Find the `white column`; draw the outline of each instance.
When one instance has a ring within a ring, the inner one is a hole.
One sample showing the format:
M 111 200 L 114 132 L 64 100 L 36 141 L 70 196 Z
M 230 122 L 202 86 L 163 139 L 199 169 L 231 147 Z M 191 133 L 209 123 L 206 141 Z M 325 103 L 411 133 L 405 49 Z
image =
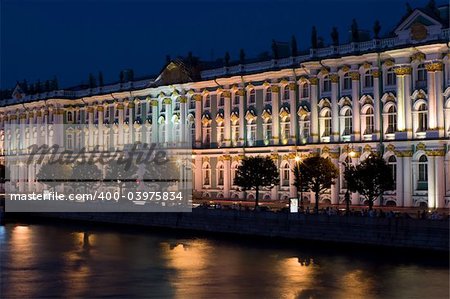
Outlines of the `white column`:
M 436 196 L 435 200 L 436 204 L 436 208 L 444 208 L 445 206 L 445 199 L 444 201 L 445 193 L 445 183 L 444 156 L 442 155 L 436 155 L 435 158 L 435 192 Z
M 382 113 L 380 105 L 380 91 L 379 93 L 380 75 L 379 70 L 374 70 L 373 73 L 374 83 L 373 87 L 374 103 L 374 133 L 376 137 L 376 139 L 380 140 L 380 131 L 381 133 L 380 121 L 381 113 Z
M 98 116 L 98 145 L 100 150 L 104 149 L 104 132 L 103 128 L 104 118 L 104 108 L 101 104 L 100 106 L 97 106 Z M 76 139 L 75 135 L 74 138 L 75 139 Z
M 412 180 L 413 179 L 412 172 L 412 158 L 410 154 L 406 154 L 403 158 L 403 203 L 405 207 L 409 207 L 413 206 L 412 195 L 412 185 L 413 187 Z
M 195 191 L 201 191 L 202 187 L 203 180 L 202 175 L 202 158 L 200 155 L 196 155 L 194 159 L 195 168 L 194 179 L 194 187 Z
M 404 184 L 403 179 L 404 178 L 409 181 L 412 174 L 410 173 L 406 176 L 404 173 L 404 162 L 405 158 L 398 155 L 397 158 L 397 166 L 396 179 L 395 177 L 396 183 L 396 192 L 397 206 L 402 207 L 406 206 L 405 205 L 405 198 L 403 197 L 404 193 L 403 188 Z
M 351 73 L 352 85 L 352 111 L 353 119 L 352 117 L 353 125 L 353 132 L 354 140 L 357 141 L 361 140 L 361 131 L 360 118 L 361 120 L 360 113 L 360 105 L 359 101 L 360 95 L 360 74 L 355 71 Z
M 170 144 L 171 143 L 173 138 L 172 125 L 172 101 L 170 98 L 166 98 L 162 101 L 165 106 L 165 142 L 166 144 Z
M 433 67 L 432 69 L 432 64 L 428 64 L 426 65 L 427 69 L 427 79 L 428 107 L 428 129 L 431 130 L 436 130 L 437 128 L 437 113 L 436 109 L 437 107 L 436 90 L 435 73 Z
M 242 146 L 245 142 L 244 130 L 246 125 L 245 120 L 245 112 L 246 102 L 245 93 L 243 89 L 237 91 L 238 94 L 240 98 L 239 103 L 239 135 L 238 146 Z
M 122 103 L 118 103 L 117 106 L 119 116 L 118 123 L 118 142 L 117 144 L 118 148 L 122 148 L 122 147 L 124 143 L 124 130 L 123 126 L 124 120 L 124 104 Z
M 231 117 L 230 119 L 231 113 L 231 95 L 230 91 L 224 91 L 223 94 L 225 103 L 224 104 L 224 138 L 225 146 L 228 146 L 227 147 L 231 146 Z
M 289 83 L 288 88 L 289 88 L 290 106 L 290 134 L 289 143 L 292 144 L 296 144 L 298 122 L 297 119 L 297 105 L 296 88 L 296 84 L 294 83 Z
M 339 87 L 338 89 L 339 75 L 337 74 L 332 74 L 330 75 L 331 83 L 331 102 L 332 108 L 331 106 L 332 114 L 332 133 L 331 140 L 335 142 L 339 141 L 339 116 L 338 101 L 338 97 Z
M 411 79 L 411 66 L 402 66 L 396 68 L 395 71 L 397 79 L 397 128 L 399 132 L 406 132 L 405 138 L 412 138 L 412 128 L 411 105 L 410 101 Z
M 159 133 L 158 114 L 158 100 L 154 99 L 150 101 L 151 105 L 152 113 L 152 134 L 151 139 L 152 143 L 159 144 L 159 140 L 158 137 Z
M 88 144 L 89 150 L 92 150 L 94 143 L 94 107 L 92 106 L 88 106 L 90 107 L 87 107 L 86 111 L 88 114 Z
M 339 196 L 340 184 L 340 180 L 338 177 L 335 181 L 335 184 L 331 186 L 331 203 L 334 204 L 334 205 L 339 203 Z M 338 153 L 332 153 L 331 162 L 335 165 L 338 170 L 339 168 L 339 164 Z
M 437 207 L 436 198 L 436 164 L 435 166 L 436 161 L 435 156 L 431 155 L 428 155 L 428 207 L 431 208 L 435 208 Z
M 128 102 L 128 106 L 129 112 L 128 111 L 129 117 L 129 122 L 128 126 L 129 128 L 128 132 L 129 136 L 128 140 L 130 144 L 133 144 L 135 140 L 135 136 L 133 135 L 135 134 L 134 129 L 134 116 L 135 104 L 133 99 L 131 97 L 129 104 Z
M 231 158 L 229 155 L 225 155 L 224 164 L 224 198 L 230 198 L 231 182 Z
M 177 142 L 181 142 L 182 146 L 186 146 L 186 142 L 187 142 L 186 138 L 188 129 L 187 116 L 187 97 L 185 96 L 181 96 L 179 100 L 180 102 L 180 140 L 175 141 Z
M 311 114 L 310 125 L 312 142 L 317 143 L 319 139 L 319 131 L 318 110 L 318 79 L 317 77 L 313 77 L 311 78 L 310 79 L 310 90 L 311 110 Z
M 275 145 L 279 144 L 280 141 L 279 136 L 279 126 L 280 122 L 279 117 L 279 109 L 280 111 L 279 102 L 279 86 L 275 85 L 271 85 L 272 95 L 272 134 L 273 144 Z
M 199 93 L 193 96 L 193 97 L 195 101 L 195 147 L 201 147 L 202 141 L 202 124 L 201 120 L 202 114 L 202 97 Z

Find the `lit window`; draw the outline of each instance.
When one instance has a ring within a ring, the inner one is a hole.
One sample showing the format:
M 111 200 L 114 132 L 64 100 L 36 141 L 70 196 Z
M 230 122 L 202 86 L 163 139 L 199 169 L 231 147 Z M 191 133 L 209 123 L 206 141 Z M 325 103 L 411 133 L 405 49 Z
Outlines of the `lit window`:
M 347 72 L 344 76 L 343 79 L 343 89 L 346 90 L 350 90 L 352 87 L 352 81 L 350 75 L 351 74 Z
M 323 92 L 330 92 L 331 90 L 331 80 L 329 76 L 327 75 L 328 76 L 324 76 L 323 81 Z
M 369 88 L 373 87 L 373 77 L 372 70 L 367 71 L 364 75 L 364 87 Z
M 388 86 L 392 86 L 396 85 L 396 75 L 393 67 L 387 69 L 386 79 L 387 79 L 386 85 Z
M 422 155 L 419 159 L 418 166 L 418 172 L 417 189 L 420 190 L 427 190 L 428 188 L 428 161 L 426 156 Z
M 389 134 L 395 133 L 397 130 L 397 113 L 396 108 L 393 104 L 391 107 L 389 107 L 387 114 L 387 129 L 386 133 Z
M 256 103 L 256 93 L 255 89 L 251 89 L 249 93 L 249 103 L 252 104 Z
M 428 116 L 426 104 L 422 104 L 419 106 L 418 113 L 418 132 L 424 132 L 426 131 L 428 126 L 428 123 L 427 114 Z
M 372 109 L 371 107 L 366 110 L 365 118 L 366 124 L 365 124 L 366 126 L 364 134 L 373 134 L 374 130 L 374 114 L 373 107 Z
M 268 88 L 267 88 L 266 92 L 266 96 L 265 101 L 267 102 L 271 102 L 272 100 L 272 91 L 270 87 Z

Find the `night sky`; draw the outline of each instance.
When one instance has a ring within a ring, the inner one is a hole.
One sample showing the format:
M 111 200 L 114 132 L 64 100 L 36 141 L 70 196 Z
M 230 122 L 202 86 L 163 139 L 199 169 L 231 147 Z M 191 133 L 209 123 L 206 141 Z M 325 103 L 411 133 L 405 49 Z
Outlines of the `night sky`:
M 204 60 L 222 58 L 228 49 L 232 60 L 237 59 L 240 48 L 244 48 L 248 59 L 264 51 L 270 51 L 272 39 L 289 42 L 293 33 L 296 37 L 299 49 L 309 48 L 311 27 L 316 24 L 319 36 L 323 36 L 327 43 L 330 39 L 331 27 L 338 26 L 341 43 L 347 40 L 352 19 L 356 17 L 360 29 L 372 30 L 374 21 L 379 18 L 382 28 L 382 35 L 393 28 L 405 12 L 405 1 L 372 0 L 366 1 L 351 0 L 339 1 L 217 1 L 148 1 L 64 0 L 43 1 L 33 0 L 1 0 L 1 88 L 13 87 L 16 81 L 26 79 L 31 83 L 39 79 L 43 81 L 58 76 L 60 88 L 76 85 L 87 81 L 89 73 L 103 72 L 105 83 L 118 80 L 120 69 L 133 68 L 136 77 L 157 74 L 163 66 L 167 55 L 174 57 L 192 52 Z M 429 0 L 409 1 L 412 7 L 424 6 Z M 446 1 L 436 1 L 439 6 Z

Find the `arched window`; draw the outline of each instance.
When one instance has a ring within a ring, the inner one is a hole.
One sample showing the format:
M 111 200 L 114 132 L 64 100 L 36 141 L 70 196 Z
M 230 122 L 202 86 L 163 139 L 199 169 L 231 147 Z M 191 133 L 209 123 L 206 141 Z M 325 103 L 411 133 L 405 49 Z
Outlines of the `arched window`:
M 395 86 L 396 84 L 396 75 L 393 67 L 391 67 L 386 70 L 386 85 L 389 86 Z
M 326 111 L 321 118 L 322 119 L 323 129 L 322 137 L 329 137 L 331 134 L 331 113 L 330 111 Z
M 344 128 L 343 135 L 351 135 L 352 133 L 352 113 L 351 109 L 347 109 L 344 114 L 343 118 L 344 122 Z
M 252 120 L 247 123 L 247 137 L 248 145 L 251 146 L 255 145 L 256 141 L 256 124 L 254 120 Z
M 69 111 L 67 114 L 67 121 L 69 122 L 73 122 L 73 116 L 72 112 Z
M 209 164 L 205 164 L 203 168 L 203 185 L 208 186 L 210 185 L 211 177 L 211 170 Z
M 395 156 L 393 155 L 391 155 L 388 159 L 388 164 L 391 169 L 392 173 L 393 181 L 394 179 L 394 185 L 396 181 L 397 169 L 397 160 Z
M 364 75 L 364 86 L 365 88 L 369 88 L 373 87 L 373 75 L 372 70 L 368 70 Z
M 427 115 L 428 115 L 427 111 L 427 107 L 425 103 L 423 103 L 419 106 L 418 111 L 418 132 L 424 132 L 427 130 L 428 124 L 428 119 Z
M 217 185 L 219 186 L 223 186 L 224 184 L 224 168 L 223 164 L 220 164 L 217 169 Z
M 428 161 L 426 156 L 422 155 L 419 159 L 418 166 L 418 170 L 417 189 L 420 190 L 427 190 L 428 188 Z
M 289 186 L 290 172 L 289 162 L 288 164 L 287 162 L 283 164 L 281 168 L 281 186 L 285 187 Z
M 240 96 L 236 93 L 234 96 L 233 104 L 235 105 L 239 105 L 240 100 Z
M 225 103 L 225 99 L 223 93 L 221 93 L 219 99 L 218 105 L 219 107 L 223 107 Z
M 285 117 L 281 122 L 282 144 L 287 144 L 290 137 L 290 119 L 289 117 Z
M 189 109 L 195 109 L 195 100 L 191 99 L 189 103 Z
M 352 81 L 351 79 L 350 74 L 348 71 L 343 77 L 343 89 L 346 90 L 350 90 L 352 87 Z
M 220 123 L 218 123 L 216 129 L 217 127 L 217 143 L 219 147 L 223 145 L 224 139 L 224 127 L 222 122 Z
M 427 83 L 427 73 L 426 69 L 425 64 L 419 64 L 417 68 L 417 87 L 425 87 Z
M 307 141 L 310 135 L 310 120 L 308 115 L 306 115 L 302 118 L 300 118 L 300 129 L 301 135 L 305 142 Z
M 232 123 L 232 128 L 231 126 L 232 132 L 231 140 L 233 144 L 233 145 L 237 145 L 237 144 L 239 140 L 239 121 L 236 121 Z
M 238 166 L 238 164 L 236 162 L 231 165 L 231 183 L 234 187 L 235 185 L 234 179 L 235 181 L 235 179 Z
M 370 107 L 366 110 L 365 117 L 365 124 L 366 126 L 364 134 L 373 134 L 374 130 L 374 111 L 372 107 Z
M 266 94 L 265 101 L 267 102 L 271 102 L 272 100 L 272 91 L 270 87 L 266 89 Z
M 249 103 L 252 104 L 256 103 L 256 93 L 255 89 L 252 88 L 249 93 Z
M 272 138 L 272 122 L 271 118 L 268 118 L 265 122 L 263 126 L 264 134 L 264 141 L 265 145 L 268 145 L 270 142 Z
M 308 83 L 304 83 L 302 86 L 301 95 L 302 98 L 308 98 L 309 96 L 309 85 Z
M 283 100 L 285 101 L 289 101 L 290 97 L 290 94 L 289 85 L 287 85 L 284 87 Z
M 208 94 L 205 99 L 204 106 L 204 108 L 209 108 L 211 104 L 211 98 L 209 94 Z
M 211 139 L 211 128 L 210 124 L 208 124 L 203 126 L 203 135 L 204 137 L 203 141 L 204 145 L 210 145 Z
M 323 77 L 323 87 L 322 91 L 325 92 L 330 92 L 331 90 L 331 80 L 329 76 L 327 75 Z
M 397 130 L 397 114 L 396 107 L 393 105 L 389 107 L 387 114 L 387 129 L 386 133 L 389 134 L 395 133 Z

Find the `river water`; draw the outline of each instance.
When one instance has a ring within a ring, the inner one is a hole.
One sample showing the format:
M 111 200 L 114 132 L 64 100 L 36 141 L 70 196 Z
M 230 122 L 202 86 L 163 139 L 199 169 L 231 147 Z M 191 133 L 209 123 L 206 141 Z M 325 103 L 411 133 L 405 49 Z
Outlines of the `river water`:
M 399 251 L 339 248 L 329 245 L 310 245 L 306 243 L 281 243 L 275 240 L 248 240 L 153 232 L 134 228 L 115 228 L 68 224 L 9 224 L 0 227 L 1 279 L 0 298 L 202 298 L 407 298 L 449 298 L 449 278 L 448 257 L 429 253 L 408 254 L 408 250 Z

